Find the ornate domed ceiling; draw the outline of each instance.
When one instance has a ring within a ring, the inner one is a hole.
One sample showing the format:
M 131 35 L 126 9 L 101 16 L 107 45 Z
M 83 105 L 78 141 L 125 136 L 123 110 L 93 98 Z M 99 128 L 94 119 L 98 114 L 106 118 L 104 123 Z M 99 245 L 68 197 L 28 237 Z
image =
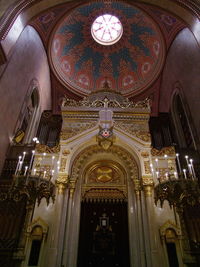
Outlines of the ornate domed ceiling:
M 53 69 L 55 73 L 65 86 L 81 95 L 86 95 L 102 87 L 102 84 L 107 80 L 111 88 L 121 93 L 125 96 L 132 96 L 137 94 L 149 87 L 159 74 L 162 68 L 164 60 L 165 48 L 163 38 L 158 26 L 149 15 L 137 7 L 119 1 L 113 2 L 100 2 L 98 1 L 80 6 L 64 16 L 57 24 L 51 39 L 49 52 Z M 116 16 L 121 22 L 123 29 L 122 35 L 117 43 L 109 45 L 103 45 L 96 42 L 93 38 L 91 32 L 91 26 L 99 15 L 110 14 Z

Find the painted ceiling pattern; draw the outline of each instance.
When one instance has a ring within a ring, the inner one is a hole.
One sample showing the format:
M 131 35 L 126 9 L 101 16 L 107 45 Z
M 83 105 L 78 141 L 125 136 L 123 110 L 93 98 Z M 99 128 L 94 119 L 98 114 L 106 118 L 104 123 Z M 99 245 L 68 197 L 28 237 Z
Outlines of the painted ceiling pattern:
M 66 86 L 81 95 L 86 95 L 93 91 L 100 89 L 106 78 L 110 87 L 126 96 L 131 96 L 139 93 L 149 86 L 157 77 L 162 69 L 165 52 L 165 47 L 162 35 L 156 23 L 143 11 L 137 7 L 132 6 L 123 2 L 116 1 L 114 2 L 94 2 L 82 5 L 74 9 L 58 22 L 51 39 L 50 52 L 51 61 L 55 74 L 62 82 Z M 123 34 L 120 40 L 115 44 L 108 46 L 104 46 L 98 43 L 92 38 L 91 31 L 91 26 L 94 20 L 100 15 L 104 14 L 105 12 L 117 16 L 120 20 L 123 26 Z

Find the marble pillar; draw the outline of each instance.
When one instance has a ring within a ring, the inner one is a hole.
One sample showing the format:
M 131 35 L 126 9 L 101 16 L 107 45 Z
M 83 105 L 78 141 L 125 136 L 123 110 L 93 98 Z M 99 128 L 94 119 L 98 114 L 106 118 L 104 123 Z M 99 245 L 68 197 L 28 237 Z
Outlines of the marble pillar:
M 151 265 L 148 265 L 154 267 L 159 267 L 162 265 L 158 248 L 158 230 L 155 223 L 155 211 L 154 207 L 153 190 L 153 185 L 144 185 L 144 190 L 145 202 L 146 210 L 148 233 L 150 244 L 150 253 L 148 261 L 151 261 Z
M 57 191 L 55 205 L 55 212 L 53 224 L 52 229 L 52 238 L 50 243 L 50 247 L 48 250 L 48 267 L 57 267 L 57 261 L 59 253 L 59 248 L 61 244 L 60 242 L 62 242 L 60 239 L 61 231 L 63 227 L 62 222 L 63 208 L 65 196 L 64 194 L 67 183 L 61 183 L 57 182 Z
M 133 267 L 141 266 L 142 267 L 141 263 L 140 250 L 140 245 L 141 247 L 140 240 L 140 234 L 141 234 L 138 230 L 139 226 L 139 222 L 137 208 L 138 208 L 137 205 L 134 187 L 133 186 L 133 182 L 132 180 L 128 180 L 128 213 L 129 233 L 129 241 L 130 261 L 130 266 Z
M 139 190 L 136 191 L 136 197 L 135 195 L 137 208 L 138 228 L 139 236 L 139 241 L 140 247 L 139 245 L 140 253 L 140 261 L 141 267 L 146 267 L 145 247 L 144 240 L 144 225 L 142 217 L 142 213 L 141 198 L 141 191 Z
M 68 204 L 69 196 L 69 188 L 67 188 L 65 194 L 64 198 L 63 209 L 61 219 L 59 232 L 59 236 L 58 241 L 59 239 L 58 246 L 58 250 L 56 263 L 56 267 L 60 267 L 61 265 L 63 252 L 64 242 L 64 238 L 65 228 L 67 217 Z

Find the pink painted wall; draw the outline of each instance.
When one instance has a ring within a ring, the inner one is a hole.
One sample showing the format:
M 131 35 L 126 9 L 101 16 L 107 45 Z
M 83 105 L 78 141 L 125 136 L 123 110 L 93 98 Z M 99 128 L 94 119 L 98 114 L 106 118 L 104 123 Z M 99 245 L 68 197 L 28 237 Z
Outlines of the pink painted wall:
M 174 41 L 171 46 L 167 57 L 166 62 L 163 73 L 160 92 L 160 99 L 159 112 L 168 112 L 170 108 L 172 94 L 178 83 L 185 100 L 188 105 L 191 115 L 193 123 L 197 131 L 197 135 L 200 136 L 200 48 L 197 43 L 193 35 L 189 29 L 185 28 L 179 33 Z
M 41 112 L 46 109 L 51 109 L 51 89 L 49 69 L 46 53 L 40 38 L 34 28 L 27 26 L 21 34 L 9 58 L 7 65 L 3 66 L 2 72 L 0 74 L 0 169 L 4 161 L 8 145 L 13 136 L 17 121 L 26 96 L 32 80 L 35 79 L 39 82 L 40 106 Z

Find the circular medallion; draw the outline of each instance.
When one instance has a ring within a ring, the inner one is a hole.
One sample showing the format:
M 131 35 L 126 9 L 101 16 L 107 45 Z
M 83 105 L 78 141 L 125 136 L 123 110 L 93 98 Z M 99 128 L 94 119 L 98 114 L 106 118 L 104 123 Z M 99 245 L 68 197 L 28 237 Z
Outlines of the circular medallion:
M 91 32 L 92 36 L 97 43 L 104 45 L 111 45 L 117 42 L 121 38 L 123 31 L 122 25 L 120 21 L 117 17 L 110 14 L 103 14 L 105 15 L 98 16 L 93 23 L 91 27 Z

